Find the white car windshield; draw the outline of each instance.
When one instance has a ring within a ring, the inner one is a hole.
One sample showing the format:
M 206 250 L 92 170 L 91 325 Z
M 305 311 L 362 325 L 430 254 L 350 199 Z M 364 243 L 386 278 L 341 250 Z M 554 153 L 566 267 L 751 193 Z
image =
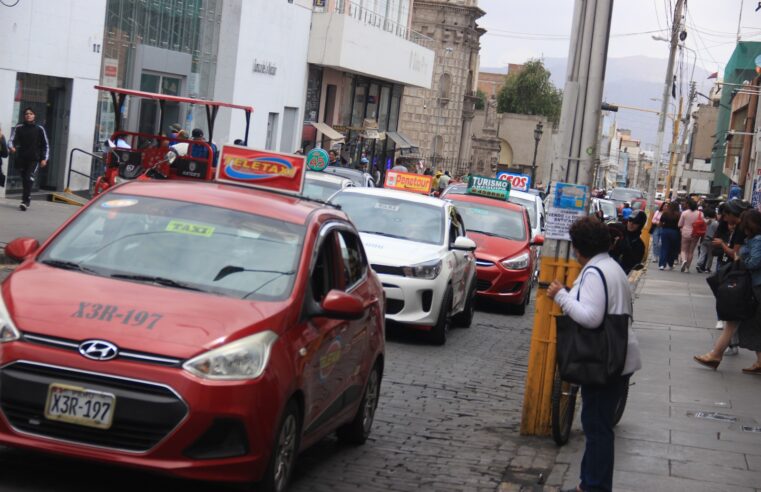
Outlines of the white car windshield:
M 616 217 L 617 213 L 616 208 L 614 204 L 610 202 L 600 201 L 600 208 L 603 212 L 604 216 L 609 217 Z
M 628 202 L 634 199 L 642 198 L 644 196 L 642 191 L 630 189 L 618 188 L 612 191 L 610 195 L 610 199 L 615 200 L 621 202 Z
M 533 199 L 526 199 L 517 197 L 513 195 L 509 195 L 508 201 L 524 206 L 528 211 L 530 223 L 530 227 L 533 229 L 535 227 L 536 213 L 536 201 Z
M 453 200 L 463 219 L 467 231 L 505 238 L 513 240 L 518 240 L 522 241 L 526 239 L 526 228 L 523 217 L 523 213 L 501 207 L 492 206 L 470 202 Z
M 110 194 L 89 207 L 47 247 L 38 260 L 54 267 L 77 270 L 96 275 L 206 292 L 245 299 L 281 300 L 290 295 L 304 242 L 305 227 L 253 214 L 199 204 L 157 198 Z
M 434 244 L 443 244 L 444 208 L 386 196 L 378 196 L 344 192 L 337 195 L 332 201 L 337 204 L 347 213 L 360 232 L 369 233 L 419 242 Z

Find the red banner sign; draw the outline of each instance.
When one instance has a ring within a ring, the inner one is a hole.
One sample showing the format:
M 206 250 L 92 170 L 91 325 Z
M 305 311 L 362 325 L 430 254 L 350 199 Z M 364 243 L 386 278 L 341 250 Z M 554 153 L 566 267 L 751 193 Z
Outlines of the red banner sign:
M 216 177 L 218 181 L 268 188 L 300 194 L 303 189 L 305 160 L 303 156 L 251 149 L 237 146 L 224 145 L 222 151 Z
M 393 171 L 387 171 L 385 180 L 384 187 L 394 189 L 419 193 L 427 195 L 431 190 L 433 177 L 429 175 L 422 175 L 418 174 Z

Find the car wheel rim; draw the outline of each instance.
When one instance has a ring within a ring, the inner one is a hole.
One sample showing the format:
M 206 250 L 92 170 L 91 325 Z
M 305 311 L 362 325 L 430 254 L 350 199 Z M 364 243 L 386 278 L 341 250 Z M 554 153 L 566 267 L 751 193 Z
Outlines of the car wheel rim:
M 363 421 L 362 421 L 364 432 L 368 433 L 372 425 L 374 418 L 374 414 L 377 407 L 378 395 L 379 388 L 378 381 L 378 374 L 376 369 L 371 372 L 367 387 L 365 397 L 365 402 L 363 410 Z
M 292 465 L 295 452 L 296 432 L 296 418 L 291 414 L 286 417 L 278 439 L 278 443 L 275 466 L 275 490 L 281 491 L 285 489 Z

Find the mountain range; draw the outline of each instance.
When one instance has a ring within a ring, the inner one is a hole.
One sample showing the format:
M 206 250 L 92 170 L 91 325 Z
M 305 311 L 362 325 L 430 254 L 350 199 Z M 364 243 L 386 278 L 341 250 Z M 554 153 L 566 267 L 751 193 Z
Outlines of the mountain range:
M 603 96 L 605 102 L 659 111 L 662 97 L 667 60 L 642 56 L 631 56 L 618 58 L 609 58 L 607 63 Z M 641 140 L 645 148 L 655 144 L 657 135 L 658 116 L 654 113 L 638 111 L 621 108 L 615 116 L 618 128 L 627 128 L 631 130 L 633 138 Z M 556 87 L 563 89 L 566 72 L 567 58 L 543 58 L 544 65 L 551 72 L 551 80 Z M 697 90 L 707 95 L 712 83 L 707 78 L 710 73 L 699 66 L 694 69 L 693 80 L 697 81 Z M 692 65 L 686 66 L 682 73 L 685 81 L 683 85 L 685 104 L 687 97 L 688 85 L 692 71 Z M 481 72 L 507 73 L 507 67 L 482 67 Z M 670 120 L 667 120 L 667 137 L 669 133 Z M 698 102 L 705 103 L 704 99 L 698 96 Z M 610 122 L 606 120 L 605 134 Z M 677 87 L 677 105 L 680 94 Z M 672 105 L 671 113 L 676 105 Z

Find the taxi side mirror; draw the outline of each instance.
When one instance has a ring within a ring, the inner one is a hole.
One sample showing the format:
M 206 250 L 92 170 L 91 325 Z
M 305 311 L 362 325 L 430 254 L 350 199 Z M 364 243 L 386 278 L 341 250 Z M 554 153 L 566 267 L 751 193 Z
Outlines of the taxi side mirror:
M 537 234 L 533 239 L 530 244 L 532 246 L 540 246 L 544 244 L 545 240 L 545 239 L 544 235 Z
M 5 248 L 5 255 L 14 260 L 19 261 L 24 261 L 36 252 L 39 248 L 39 242 L 33 238 L 17 238 L 8 243 Z
M 475 242 L 471 239 L 464 236 L 460 236 L 455 239 L 451 249 L 457 250 L 470 251 L 474 251 L 477 246 Z
M 321 310 L 315 316 L 345 320 L 356 320 L 362 318 L 365 310 L 363 300 L 355 295 L 334 289 L 329 291 L 320 304 Z

